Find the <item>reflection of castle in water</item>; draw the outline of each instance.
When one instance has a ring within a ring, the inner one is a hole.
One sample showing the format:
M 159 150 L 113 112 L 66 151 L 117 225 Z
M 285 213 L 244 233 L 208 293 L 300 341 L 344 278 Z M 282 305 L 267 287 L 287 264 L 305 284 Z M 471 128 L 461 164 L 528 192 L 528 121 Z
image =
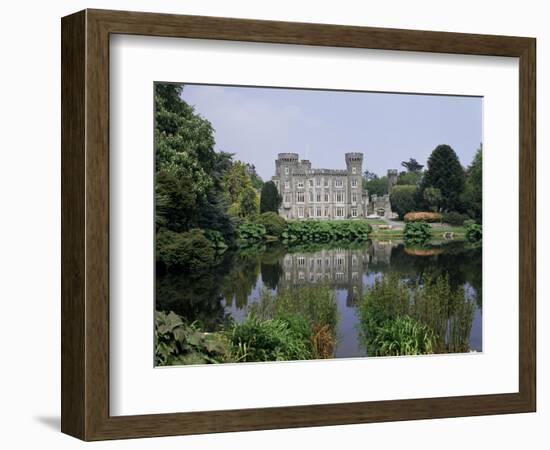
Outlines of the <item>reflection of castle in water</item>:
M 325 249 L 314 252 L 286 254 L 282 259 L 282 275 L 279 281 L 279 288 L 291 288 L 305 285 L 320 284 L 327 285 L 333 288 L 348 290 L 346 304 L 351 307 L 363 295 L 363 276 L 367 271 L 369 264 L 389 264 L 390 262 L 392 248 L 396 245 L 390 242 L 374 241 L 370 246 L 360 249 Z

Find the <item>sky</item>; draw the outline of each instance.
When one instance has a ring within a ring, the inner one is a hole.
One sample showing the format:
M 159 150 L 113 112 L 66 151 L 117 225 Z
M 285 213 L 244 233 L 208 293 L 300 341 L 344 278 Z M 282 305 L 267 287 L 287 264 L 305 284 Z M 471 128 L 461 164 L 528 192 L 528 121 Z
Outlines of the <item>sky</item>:
M 360 152 L 364 153 L 363 168 L 382 176 L 390 169 L 404 170 L 400 163 L 413 157 L 424 166 L 432 150 L 439 144 L 448 144 L 455 150 L 463 166 L 469 166 L 482 140 L 482 98 L 476 97 L 336 91 L 297 89 L 197 85 L 185 84 L 182 96 L 202 116 L 211 122 L 215 130 L 216 150 L 234 153 L 235 159 L 254 164 L 259 175 L 265 180 L 271 179 L 275 171 L 275 161 L 278 153 L 291 152 L 298 153 L 301 159 L 310 159 L 313 168 L 345 169 L 345 152 Z

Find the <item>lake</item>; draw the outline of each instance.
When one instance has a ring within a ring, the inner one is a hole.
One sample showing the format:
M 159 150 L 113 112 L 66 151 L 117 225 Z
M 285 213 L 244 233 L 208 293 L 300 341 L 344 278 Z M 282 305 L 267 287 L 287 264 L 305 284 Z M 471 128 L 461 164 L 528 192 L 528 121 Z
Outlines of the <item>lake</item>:
M 467 295 L 475 301 L 476 306 L 470 330 L 469 345 L 471 350 L 482 351 L 482 256 L 480 248 L 472 248 L 462 241 L 435 242 L 428 248 L 407 248 L 402 242 L 373 240 L 350 248 L 320 246 L 288 249 L 281 246 L 251 248 L 245 251 L 227 253 L 219 265 L 208 273 L 188 275 L 165 274 L 157 277 L 157 309 L 167 311 L 171 310 L 191 321 L 196 321 L 203 329 L 213 331 L 233 320 L 240 322 L 245 318 L 248 306 L 258 300 L 262 289 L 273 290 L 320 284 L 334 289 L 338 306 L 339 317 L 335 357 L 356 357 L 367 356 L 367 350 L 361 346 L 358 327 L 357 303 L 369 286 L 384 273 L 396 272 L 401 279 L 413 282 L 420 281 L 425 274 L 439 275 L 448 274 L 451 286 L 464 286 Z

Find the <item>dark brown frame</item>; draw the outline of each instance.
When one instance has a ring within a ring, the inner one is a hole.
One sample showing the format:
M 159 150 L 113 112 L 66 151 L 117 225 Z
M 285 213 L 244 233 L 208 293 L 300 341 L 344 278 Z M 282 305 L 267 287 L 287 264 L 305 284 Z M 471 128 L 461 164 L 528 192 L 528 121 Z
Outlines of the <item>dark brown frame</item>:
M 536 410 L 536 224 L 536 138 L 535 109 L 536 40 L 532 38 L 344 26 L 99 10 L 86 10 L 62 18 L 62 351 L 62 431 L 85 440 L 96 440 L 331 425 L 525 412 Z M 177 37 L 427 52 L 519 57 L 520 97 L 518 108 L 520 120 L 520 202 L 518 210 L 520 220 L 519 297 L 519 393 L 280 407 L 238 410 L 113 417 L 109 415 L 109 88 L 109 35 L 115 33 L 154 36 Z

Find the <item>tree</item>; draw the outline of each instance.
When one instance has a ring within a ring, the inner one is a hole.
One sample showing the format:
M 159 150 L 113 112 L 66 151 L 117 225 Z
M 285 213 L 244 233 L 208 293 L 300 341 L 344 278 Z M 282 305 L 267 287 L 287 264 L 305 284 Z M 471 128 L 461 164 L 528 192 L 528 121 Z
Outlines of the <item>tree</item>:
M 375 194 L 380 196 L 388 193 L 388 181 L 387 176 L 380 177 L 376 176 L 370 179 L 363 178 L 363 186 L 368 192 L 370 196 Z
M 406 172 L 404 171 L 399 174 L 396 185 L 417 185 L 421 182 L 422 176 L 422 172 Z
M 258 213 L 259 206 L 258 195 L 256 191 L 251 185 L 247 185 L 244 189 L 241 194 L 239 200 L 239 216 L 244 217 L 248 217 L 254 215 Z
M 258 175 L 254 164 L 246 163 L 246 164 L 251 181 L 255 189 L 260 190 L 262 189 L 264 183 L 261 177 Z
M 417 186 L 413 185 L 395 185 L 390 196 L 390 200 L 392 208 L 392 210 L 398 214 L 400 219 L 403 219 L 404 215 L 409 212 L 416 210 L 416 203 L 415 198 L 416 196 Z
M 221 184 L 224 192 L 228 200 L 231 204 L 235 204 L 239 202 L 242 193 L 248 186 L 252 187 L 252 182 L 248 173 L 247 165 L 239 161 L 235 161 L 228 170 L 226 170 L 222 179 Z
M 442 198 L 440 189 L 432 187 L 429 187 L 423 190 L 423 197 L 426 202 L 432 211 L 437 212 L 439 211 L 439 206 L 442 202 Z
M 260 203 L 260 213 L 271 212 L 279 213 L 278 211 L 282 201 L 282 198 L 278 191 L 277 187 L 273 181 L 269 181 L 264 183 L 261 190 Z
M 368 181 L 379 178 L 378 177 L 378 175 L 376 173 L 372 172 L 370 172 L 367 168 L 364 172 L 364 179 Z
M 210 122 L 199 115 L 182 99 L 183 85 L 155 84 L 155 142 L 156 146 L 155 159 L 155 218 L 157 231 L 163 228 L 177 232 L 183 232 L 197 227 L 219 231 L 228 243 L 232 242 L 235 236 L 235 226 L 227 211 L 229 206 L 224 200 L 221 183 L 224 173 L 232 164 L 232 155 L 224 152 L 215 152 L 214 130 Z
M 463 199 L 467 213 L 476 220 L 480 222 L 482 221 L 482 144 L 477 151 L 471 164 L 466 171 L 466 181 Z
M 464 190 L 465 178 L 465 173 L 454 150 L 448 145 L 439 145 L 434 149 L 429 158 L 427 165 L 428 167 L 423 177 L 420 191 L 423 192 L 427 188 L 431 187 L 439 189 L 441 194 L 441 208 L 445 211 L 459 211 L 462 205 L 461 196 Z
M 401 162 L 401 166 L 405 167 L 406 168 L 408 172 L 420 172 L 423 168 L 424 166 L 418 163 L 415 158 L 410 158 L 409 161 L 405 161 Z

